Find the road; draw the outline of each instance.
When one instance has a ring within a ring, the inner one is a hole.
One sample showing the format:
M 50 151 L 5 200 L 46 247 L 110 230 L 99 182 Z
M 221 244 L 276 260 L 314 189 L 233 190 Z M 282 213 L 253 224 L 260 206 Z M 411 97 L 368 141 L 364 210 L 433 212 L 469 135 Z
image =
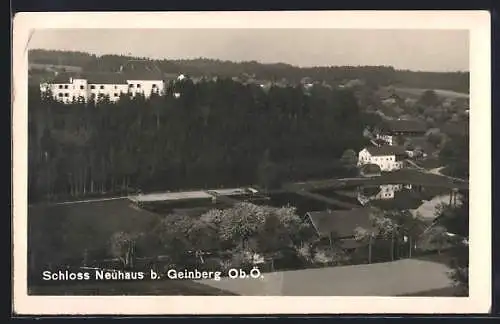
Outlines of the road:
M 406 159 L 405 161 L 407 162 L 420 171 L 431 174 L 442 176 L 455 181 L 467 181 L 467 180 L 459 178 L 449 176 L 441 173 L 441 169 L 442 170 L 446 167 L 444 166 L 443 166 L 431 169 L 426 169 L 419 166 L 414 162 L 412 160 Z

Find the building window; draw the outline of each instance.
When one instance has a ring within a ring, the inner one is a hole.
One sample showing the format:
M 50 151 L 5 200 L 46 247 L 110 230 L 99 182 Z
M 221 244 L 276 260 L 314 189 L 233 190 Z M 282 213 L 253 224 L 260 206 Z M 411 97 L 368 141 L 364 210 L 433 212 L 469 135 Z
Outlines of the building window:
M 68 85 L 66 85 L 65 84 L 64 89 L 68 89 Z
M 153 83 L 152 88 L 157 88 L 157 86 L 158 85 L 154 84 Z
M 101 84 L 100 89 L 104 89 L 104 85 L 102 85 Z
M 63 86 L 61 85 L 58 86 L 59 89 L 63 89 Z
M 84 88 L 83 84 L 82 86 L 81 84 L 80 89 L 83 90 Z
M 114 97 L 118 97 L 118 93 L 114 93 Z
M 141 84 L 137 84 L 137 88 L 141 88 Z
M 69 93 L 65 93 L 64 95 L 65 97 L 69 97 Z
M 61 93 L 59 93 L 58 96 L 61 97 L 64 95 Z
M 117 86 L 115 84 L 114 89 L 117 89 Z
M 129 88 L 133 88 L 135 86 L 133 84 L 129 84 Z
M 95 89 L 95 85 L 91 85 L 90 87 L 91 89 Z

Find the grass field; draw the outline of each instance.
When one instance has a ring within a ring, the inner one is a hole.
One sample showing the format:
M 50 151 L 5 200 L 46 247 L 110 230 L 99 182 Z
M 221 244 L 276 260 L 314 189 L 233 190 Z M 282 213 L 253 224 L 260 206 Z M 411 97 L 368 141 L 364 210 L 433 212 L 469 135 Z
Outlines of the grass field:
M 409 88 L 399 87 L 394 89 L 397 94 L 402 96 L 409 97 L 417 98 L 421 96 L 423 92 L 424 92 L 429 89 Z M 438 96 L 446 98 L 457 99 L 462 99 L 469 98 L 469 94 L 456 92 L 450 90 L 432 89 Z
M 60 205 L 31 206 L 28 210 L 28 253 L 36 255 L 36 263 L 41 266 L 50 261 L 56 263 L 67 258 L 82 259 L 85 249 L 107 253 L 110 245 L 110 240 L 113 234 L 121 231 L 131 233 L 145 233 L 156 227 L 160 219 L 159 215 L 136 208 L 126 199 L 116 199 L 118 200 L 98 201 Z M 106 256 L 98 256 L 102 258 Z
M 434 291 L 441 291 L 453 286 L 448 276 L 449 267 L 441 263 L 415 259 L 406 259 L 392 262 L 345 266 L 330 267 L 315 269 L 284 271 L 263 274 L 262 278 L 256 279 L 230 279 L 224 278 L 218 281 L 203 280 L 199 281 L 210 286 L 246 296 L 260 296 L 264 295 L 271 296 L 396 296 L 427 293 Z

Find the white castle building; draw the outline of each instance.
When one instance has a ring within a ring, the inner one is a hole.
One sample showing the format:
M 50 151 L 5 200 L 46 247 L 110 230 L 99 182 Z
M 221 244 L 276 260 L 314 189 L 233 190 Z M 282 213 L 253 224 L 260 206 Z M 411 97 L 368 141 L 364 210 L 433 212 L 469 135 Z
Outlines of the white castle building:
M 56 76 L 54 80 L 40 84 L 40 89 L 42 93 L 50 92 L 55 99 L 64 103 L 70 103 L 74 101 L 87 101 L 91 99 L 98 100 L 99 98 L 108 97 L 111 102 L 115 102 L 119 100 L 121 96 L 126 95 L 132 97 L 141 94 L 148 98 L 153 94 L 164 95 L 166 88 L 166 81 L 164 77 L 161 73 L 154 73 L 148 72 L 140 73 L 134 72 L 132 73 L 93 73 L 74 75 L 70 76 L 61 74 Z M 175 79 L 180 80 L 185 78 L 182 74 Z

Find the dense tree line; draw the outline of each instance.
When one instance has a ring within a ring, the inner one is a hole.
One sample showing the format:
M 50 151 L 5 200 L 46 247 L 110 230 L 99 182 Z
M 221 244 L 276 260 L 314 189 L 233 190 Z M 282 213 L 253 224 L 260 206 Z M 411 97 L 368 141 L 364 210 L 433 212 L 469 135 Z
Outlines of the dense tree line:
M 240 63 L 202 58 L 189 60 L 149 60 L 166 73 L 182 73 L 195 76 L 213 76 L 230 77 L 246 75 L 256 79 L 273 80 L 277 81 L 282 79 L 286 79 L 293 84 L 300 82 L 303 78 L 308 77 L 315 81 L 326 82 L 335 86 L 348 80 L 360 79 L 368 83 L 383 86 L 391 85 L 429 89 L 434 88 L 469 93 L 469 72 L 419 72 L 403 70 L 397 70 L 389 66 L 338 66 L 301 68 L 284 63 L 272 64 L 264 64 L 253 61 Z M 34 63 L 69 65 L 82 67 L 85 71 L 117 71 L 130 60 L 139 59 L 135 57 L 116 55 L 106 55 L 100 56 L 79 52 L 32 50 L 29 57 L 30 61 Z
M 258 184 L 264 187 L 274 187 L 285 181 L 303 178 L 346 175 L 344 165 L 339 159 L 346 149 L 358 150 L 368 141 L 361 136 L 365 123 L 371 123 L 360 110 L 352 93 L 318 86 L 306 94 L 300 87 L 272 88 L 267 92 L 256 86 L 239 84 L 227 78 L 216 81 L 194 83 L 189 80 L 170 85 L 167 95 L 149 98 L 124 96 L 115 105 L 106 98 L 97 102 L 65 104 L 54 101 L 49 95 L 41 96 L 37 88 L 31 88 L 29 95 L 29 188 L 31 201 L 56 197 L 81 196 L 99 193 L 123 193 L 130 189 L 147 191 L 247 185 Z M 174 98 L 173 92 L 181 93 L 180 98 Z
M 470 226 L 469 217 L 469 191 L 460 192 L 460 204 L 448 206 L 444 206 L 438 210 L 435 223 L 445 228 L 450 233 L 456 234 L 456 236 L 443 238 L 449 243 L 451 243 L 450 256 L 448 264 L 452 270 L 449 275 L 457 288 L 457 294 L 461 296 L 469 296 L 469 230 Z
M 469 152 L 470 148 L 469 137 L 468 135 L 454 135 L 449 137 L 444 146 L 440 152 L 439 157 L 441 161 L 446 167 L 443 171 L 445 174 L 456 177 L 467 179 L 469 178 Z

